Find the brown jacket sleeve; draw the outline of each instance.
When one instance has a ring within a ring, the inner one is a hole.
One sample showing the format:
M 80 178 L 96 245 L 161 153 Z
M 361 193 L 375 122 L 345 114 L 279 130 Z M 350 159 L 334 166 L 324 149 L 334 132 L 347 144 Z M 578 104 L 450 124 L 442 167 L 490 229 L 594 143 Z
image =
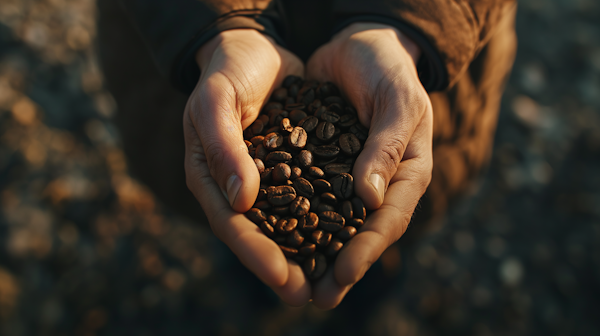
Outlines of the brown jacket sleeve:
M 517 2 L 512 0 L 350 0 L 334 0 L 333 14 L 338 21 L 348 24 L 355 18 L 366 15 L 370 15 L 395 20 L 409 29 L 426 39 L 426 44 L 422 48 L 433 47 L 443 65 L 442 69 L 443 73 L 429 74 L 438 78 L 434 80 L 440 82 L 434 90 L 444 89 L 453 85 L 492 36 L 497 24 L 504 15 L 511 12 Z

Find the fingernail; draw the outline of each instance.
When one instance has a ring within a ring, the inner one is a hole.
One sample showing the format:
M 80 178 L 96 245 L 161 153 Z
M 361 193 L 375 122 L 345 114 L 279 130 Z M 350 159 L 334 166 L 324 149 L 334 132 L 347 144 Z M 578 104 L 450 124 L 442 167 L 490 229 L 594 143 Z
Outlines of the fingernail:
M 233 174 L 228 178 L 226 185 L 226 188 L 227 192 L 226 197 L 232 207 L 235 202 L 241 186 L 241 181 L 237 175 Z
M 369 182 L 373 185 L 377 192 L 381 201 L 383 201 L 384 197 L 385 189 L 385 181 L 381 175 L 374 173 L 372 174 L 371 174 L 369 178 Z

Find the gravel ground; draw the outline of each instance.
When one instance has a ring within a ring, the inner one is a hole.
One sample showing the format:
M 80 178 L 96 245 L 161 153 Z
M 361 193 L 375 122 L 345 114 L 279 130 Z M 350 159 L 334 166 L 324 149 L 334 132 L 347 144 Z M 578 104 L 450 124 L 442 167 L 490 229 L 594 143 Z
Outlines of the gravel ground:
M 391 247 L 337 309 L 323 312 L 311 306 L 289 308 L 239 264 L 235 257 L 205 229 L 161 206 L 147 189 L 130 176 L 112 121 L 116 104 L 104 89 L 94 50 L 94 0 L 2 0 L 0 10 L 0 335 L 486 335 L 600 335 L 600 76 L 600 2 L 593 0 L 521 0 L 517 23 L 519 46 L 516 64 L 505 94 L 491 167 L 476 189 L 453 208 L 437 232 L 406 248 L 401 242 Z

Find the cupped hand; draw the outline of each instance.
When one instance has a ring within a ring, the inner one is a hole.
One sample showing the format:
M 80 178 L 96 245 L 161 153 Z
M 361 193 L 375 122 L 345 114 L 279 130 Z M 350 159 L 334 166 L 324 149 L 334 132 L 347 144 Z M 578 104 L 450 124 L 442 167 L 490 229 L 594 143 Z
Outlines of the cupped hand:
M 251 208 L 257 196 L 260 182 L 260 176 L 244 142 L 243 132 L 257 117 L 263 104 L 267 100 L 274 88 L 278 87 L 287 75 L 303 75 L 304 69 L 300 60 L 295 56 L 255 30 L 245 29 L 224 31 L 204 45 L 197 53 L 196 59 L 201 71 L 201 77 L 189 99 L 184 112 L 185 166 L 187 184 L 205 211 L 213 232 L 236 254 L 240 261 L 290 305 L 304 305 L 310 298 L 311 288 L 298 264 L 285 258 L 277 244 L 263 234 L 260 229 L 242 214 Z
M 420 49 L 409 39 L 395 28 L 378 23 L 355 23 L 344 29 L 312 55 L 307 65 L 307 78 L 322 81 L 330 81 L 337 85 L 346 97 L 357 110 L 360 122 L 369 128 L 369 135 L 353 169 L 356 194 L 361 197 L 366 207 L 377 210 L 372 213 L 358 233 L 340 252 L 332 269 L 312 289 L 313 304 L 321 308 L 327 309 L 337 306 L 351 287 L 358 281 L 386 249 L 404 234 L 415 208 L 430 182 L 432 170 L 432 140 L 433 118 L 431 102 L 418 77 L 416 63 L 420 55 Z

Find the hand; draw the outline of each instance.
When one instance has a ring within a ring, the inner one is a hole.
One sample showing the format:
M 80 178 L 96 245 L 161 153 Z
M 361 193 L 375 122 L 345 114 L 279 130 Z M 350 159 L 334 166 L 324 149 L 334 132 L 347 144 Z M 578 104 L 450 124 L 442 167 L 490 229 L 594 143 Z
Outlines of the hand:
M 295 56 L 255 30 L 241 29 L 222 32 L 198 50 L 196 60 L 202 71 L 200 80 L 189 99 L 184 112 L 185 166 L 187 184 L 204 209 L 212 229 L 216 236 L 229 246 L 241 262 L 290 305 L 303 305 L 309 301 L 311 289 L 299 265 L 292 261 L 287 261 L 277 244 L 263 234 L 260 229 L 242 214 L 251 208 L 257 196 L 260 182 L 260 176 L 243 140 L 243 129 L 249 126 L 257 117 L 262 106 L 268 99 L 274 88 L 278 87 L 286 76 L 291 74 L 302 76 L 304 71 L 301 61 Z
M 357 235 L 340 252 L 333 268 L 313 288 L 313 302 L 317 307 L 328 309 L 337 306 L 351 287 L 356 283 L 387 248 L 404 234 L 416 206 L 431 180 L 432 166 L 432 138 L 433 118 L 431 102 L 418 77 L 415 65 L 420 55 L 420 49 L 409 39 L 393 27 L 374 23 L 355 23 L 344 29 L 329 42 L 316 51 L 307 64 L 307 78 L 322 81 L 330 81 L 337 85 L 357 110 L 360 122 L 369 128 L 369 135 L 363 150 L 357 159 L 353 171 L 355 190 L 368 209 L 375 209 Z

